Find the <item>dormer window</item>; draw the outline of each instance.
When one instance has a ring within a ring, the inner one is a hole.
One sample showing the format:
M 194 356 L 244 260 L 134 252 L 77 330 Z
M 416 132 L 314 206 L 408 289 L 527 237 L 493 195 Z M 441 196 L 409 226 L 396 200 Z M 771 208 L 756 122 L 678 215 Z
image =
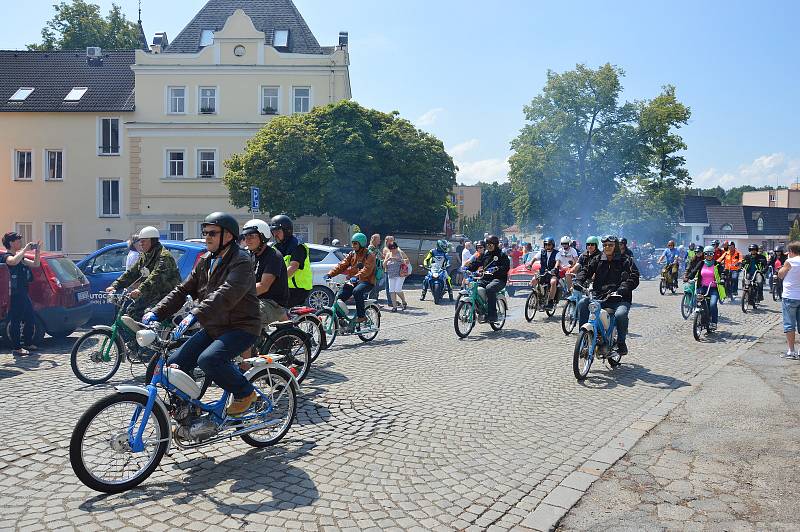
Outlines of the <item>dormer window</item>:
M 274 39 L 273 46 L 276 47 L 288 47 L 288 40 L 289 30 L 276 30 L 274 35 Z
M 63 101 L 71 101 L 76 102 L 80 100 L 87 91 L 89 89 L 86 87 L 74 87 L 66 96 Z
M 731 224 L 725 224 L 721 227 L 721 231 L 724 232 L 729 232 L 733 229 Z
M 764 222 L 763 218 L 759 217 L 757 220 L 757 229 L 760 233 L 761 232 L 764 230 Z
M 27 97 L 36 89 L 27 87 L 22 87 L 17 90 L 9 99 L 9 101 L 26 101 Z
M 209 46 L 213 44 L 214 34 L 214 30 L 202 30 L 200 40 L 200 44 L 199 42 L 200 47 L 204 47 Z

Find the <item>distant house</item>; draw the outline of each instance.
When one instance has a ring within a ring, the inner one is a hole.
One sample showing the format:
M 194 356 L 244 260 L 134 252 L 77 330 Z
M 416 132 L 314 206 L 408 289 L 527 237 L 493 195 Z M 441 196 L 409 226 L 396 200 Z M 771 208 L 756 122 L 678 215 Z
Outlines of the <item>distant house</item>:
M 721 206 L 719 198 L 707 196 L 685 196 L 683 206 L 683 214 L 681 219 L 678 224 L 680 229 L 677 236 L 677 240 L 686 244 L 693 243 L 697 245 L 702 245 L 704 235 L 709 227 L 707 211 L 707 207 L 712 206 Z
M 752 243 L 771 249 L 788 241 L 788 234 L 795 220 L 800 220 L 800 209 L 795 208 L 766 207 L 737 205 L 733 206 L 709 205 L 707 209 L 708 226 L 703 238 L 705 245 L 715 239 L 722 241 L 733 240 L 738 248 L 745 248 Z

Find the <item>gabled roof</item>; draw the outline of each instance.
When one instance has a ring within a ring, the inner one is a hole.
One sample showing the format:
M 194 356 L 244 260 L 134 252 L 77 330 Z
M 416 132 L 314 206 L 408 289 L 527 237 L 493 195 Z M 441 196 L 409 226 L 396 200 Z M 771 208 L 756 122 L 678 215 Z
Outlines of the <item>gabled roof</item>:
M 769 207 L 747 206 L 735 205 L 737 206 L 711 206 L 707 208 L 709 225 L 708 234 L 736 234 L 753 236 L 764 235 L 787 235 L 795 219 L 800 217 L 800 209 Z M 763 229 L 758 231 L 758 219 L 763 219 Z M 732 229 L 724 232 L 722 228 L 728 223 Z
M 719 199 L 715 197 L 705 196 L 693 196 L 689 195 L 684 197 L 683 210 L 683 223 L 690 223 L 706 224 L 708 221 L 706 206 L 719 206 L 721 203 Z
M 291 0 L 209 0 L 166 49 L 163 53 L 195 53 L 199 51 L 202 30 L 220 31 L 236 9 L 242 9 L 251 19 L 256 29 L 265 33 L 266 43 L 272 46 L 275 30 L 289 30 L 288 46 L 280 51 L 304 54 L 321 54 L 325 53 L 301 15 Z
M 102 61 L 88 62 L 85 50 L 77 51 L 0 51 L 0 112 L 117 112 L 134 110 L 134 74 L 130 67 L 135 61 L 135 50 L 104 51 Z M 87 91 L 78 102 L 65 102 L 64 97 L 75 87 L 88 87 Z M 10 102 L 9 98 L 21 87 L 28 87 L 36 89 L 23 101 Z

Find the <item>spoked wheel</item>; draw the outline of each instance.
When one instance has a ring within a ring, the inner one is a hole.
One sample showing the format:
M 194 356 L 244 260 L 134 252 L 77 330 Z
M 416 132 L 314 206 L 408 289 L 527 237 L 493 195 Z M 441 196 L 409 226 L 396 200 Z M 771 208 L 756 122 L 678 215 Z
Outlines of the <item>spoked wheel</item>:
M 155 406 L 146 422 L 142 437 L 144 449 L 138 452 L 132 450 L 128 431 L 137 433 L 142 423 L 142 415 L 147 402 L 147 396 L 136 393 L 115 393 L 97 401 L 82 415 L 73 431 L 70 443 L 70 463 L 76 475 L 88 488 L 107 493 L 117 493 L 133 488 L 149 477 L 157 467 L 167 448 L 169 435 L 169 422 L 160 408 Z
M 583 329 L 579 331 L 574 349 L 573 358 L 573 372 L 575 377 L 579 382 L 584 380 L 588 375 L 592 362 L 590 355 L 590 351 L 592 343 L 592 332 Z
M 255 412 L 262 414 L 258 420 L 258 424 L 265 424 L 264 428 L 241 436 L 242 440 L 253 447 L 265 447 L 273 445 L 282 439 L 290 428 L 295 418 L 297 407 L 297 399 L 295 387 L 291 385 L 291 378 L 283 372 L 272 368 L 264 368 L 250 378 L 250 381 L 264 397 L 259 398 L 254 408 Z
M 507 306 L 505 301 L 498 298 L 496 301 L 496 309 L 498 321 L 488 323 L 493 330 L 498 331 L 502 329 L 504 325 L 506 320 Z
M 538 310 L 539 306 L 539 296 L 535 288 L 531 293 L 526 300 L 525 307 L 525 317 L 528 322 L 532 322 Z
M 681 301 L 681 313 L 684 320 L 688 319 L 692 312 L 693 307 L 691 294 L 685 292 Z
M 782 281 L 778 280 L 773 283 L 772 292 L 772 296 L 773 300 L 777 302 L 777 301 L 781 300 L 782 296 L 781 291 L 782 293 Z
M 693 335 L 696 341 L 701 341 L 702 337 L 702 333 L 705 326 L 703 322 L 704 316 L 704 312 L 696 312 L 694 317 L 693 326 Z
M 745 288 L 741 296 L 741 308 L 743 312 L 743 313 L 747 313 L 747 306 L 749 302 L 750 296 L 750 292 L 749 288 Z
M 379 331 L 381 315 L 379 309 L 375 306 L 368 306 L 365 310 L 365 314 L 368 320 L 359 326 L 369 329 L 375 329 L 371 332 L 368 332 L 364 334 L 358 334 L 358 337 L 364 342 L 370 341 L 376 337 Z
M 311 348 L 309 340 L 304 333 L 293 328 L 281 329 L 269 335 L 264 346 L 259 354 L 272 357 L 275 361 L 280 363 L 289 368 L 294 368 L 297 373 L 296 378 L 297 382 L 302 382 L 305 378 L 310 370 L 311 364 Z
M 545 307 L 545 312 L 548 317 L 550 317 L 554 316 L 557 311 L 558 299 L 556 299 L 556 300 L 552 302 L 552 306 L 550 307 Z
M 659 287 L 659 291 L 662 296 L 665 295 L 666 291 L 666 283 L 663 277 L 660 280 Z
M 457 335 L 461 338 L 465 338 L 469 335 L 475 324 L 476 316 L 470 301 L 461 299 L 456 306 L 454 318 L 454 328 Z
M 309 336 L 309 340 L 311 345 L 311 360 L 315 361 L 319 355 L 325 343 L 325 333 L 321 321 L 317 316 L 311 315 L 305 315 L 295 319 L 295 325 Z
M 319 319 L 325 334 L 323 348 L 326 349 L 330 348 L 333 344 L 338 332 L 337 328 L 338 324 L 333 312 L 330 308 L 325 308 L 316 312 L 316 314 Z
M 562 311 L 561 324 L 562 330 L 568 337 L 574 329 L 577 323 L 577 318 L 576 303 L 572 300 L 568 300 Z
M 77 378 L 83 382 L 94 385 L 106 382 L 116 373 L 122 361 L 124 349 L 119 342 L 113 340 L 110 332 L 102 330 L 92 330 L 81 336 L 74 345 L 71 352 L 70 361 L 72 369 Z

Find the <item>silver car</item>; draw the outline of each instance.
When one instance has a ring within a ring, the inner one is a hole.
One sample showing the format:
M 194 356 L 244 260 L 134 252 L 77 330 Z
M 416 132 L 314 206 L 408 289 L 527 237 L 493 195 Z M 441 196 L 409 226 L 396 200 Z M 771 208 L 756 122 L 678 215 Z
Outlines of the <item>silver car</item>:
M 335 295 L 331 289 L 327 286 L 324 279 L 327 273 L 337 264 L 345 258 L 346 254 L 339 248 L 325 245 L 313 244 L 307 244 L 309 251 L 309 258 L 313 276 L 312 280 L 313 286 L 311 291 L 307 299 L 307 304 L 311 307 L 318 309 L 331 306 L 334 300 Z M 347 278 L 343 275 L 338 275 L 334 279 L 339 282 L 345 282 Z

